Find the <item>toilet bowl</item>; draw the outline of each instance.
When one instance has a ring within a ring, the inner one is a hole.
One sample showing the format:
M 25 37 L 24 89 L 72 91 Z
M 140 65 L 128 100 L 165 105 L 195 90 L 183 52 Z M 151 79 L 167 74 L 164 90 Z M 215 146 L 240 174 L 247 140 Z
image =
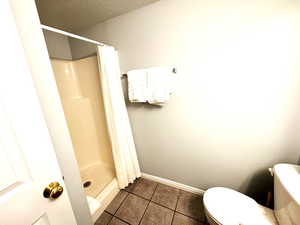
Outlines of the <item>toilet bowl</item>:
M 210 225 L 270 225 L 278 225 L 276 219 L 272 210 L 262 206 L 257 203 L 249 197 L 232 189 L 220 187 L 216 187 L 210 189 L 205 192 L 203 199 L 206 217 Z
M 206 217 L 210 225 L 300 225 L 300 166 L 288 164 L 278 164 L 273 167 L 274 175 L 274 211 L 257 203 L 256 201 L 245 195 L 232 189 L 221 187 L 216 187 L 208 189 L 205 193 L 203 199 L 204 206 Z

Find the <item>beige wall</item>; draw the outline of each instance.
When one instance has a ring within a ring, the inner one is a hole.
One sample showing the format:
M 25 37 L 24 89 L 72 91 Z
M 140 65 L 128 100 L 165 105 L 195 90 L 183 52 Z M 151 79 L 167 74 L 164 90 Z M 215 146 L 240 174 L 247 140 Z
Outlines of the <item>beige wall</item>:
M 59 91 L 61 96 L 65 114 L 75 150 L 76 157 L 78 162 L 80 170 L 99 162 L 108 166 L 113 167 L 111 148 L 107 130 L 102 99 L 97 62 L 96 56 L 74 61 L 60 60 L 51 60 Z
M 72 55 L 69 42 L 69 38 L 68 37 L 64 35 L 58 34 L 57 33 L 45 30 L 43 30 L 44 37 L 47 45 L 48 53 L 51 58 L 64 59 L 70 60 L 72 59 Z
M 132 125 L 140 163 L 143 172 L 163 177 L 192 186 L 206 189 L 213 186 L 228 186 L 250 194 L 250 192 L 262 193 L 271 179 L 266 172 L 267 168 L 279 162 L 297 162 L 300 151 L 299 127 L 300 107 L 300 13 L 299 2 L 269 0 L 265 1 L 203 0 L 162 0 L 157 3 L 115 18 L 82 31 L 81 35 L 109 43 L 117 48 L 119 52 L 122 73 L 132 69 L 152 66 L 175 65 L 178 70 L 177 87 L 169 103 L 162 108 L 146 105 L 127 104 Z M 79 54 L 87 54 L 92 49 L 84 48 L 71 41 L 73 52 Z

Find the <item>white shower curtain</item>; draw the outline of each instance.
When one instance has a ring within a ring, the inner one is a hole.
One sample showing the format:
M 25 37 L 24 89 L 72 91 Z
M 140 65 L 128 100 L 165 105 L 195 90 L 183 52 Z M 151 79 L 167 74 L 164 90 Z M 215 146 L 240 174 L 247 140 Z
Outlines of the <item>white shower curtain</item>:
M 98 61 L 100 73 L 100 77 L 102 90 L 102 94 L 104 99 L 104 105 L 110 138 L 111 139 L 113 156 L 116 170 L 116 173 L 120 188 L 124 188 L 134 181 L 136 178 L 141 176 L 140 170 L 131 128 L 125 104 L 121 83 L 121 76 L 117 51 L 113 47 L 103 46 L 98 46 Z

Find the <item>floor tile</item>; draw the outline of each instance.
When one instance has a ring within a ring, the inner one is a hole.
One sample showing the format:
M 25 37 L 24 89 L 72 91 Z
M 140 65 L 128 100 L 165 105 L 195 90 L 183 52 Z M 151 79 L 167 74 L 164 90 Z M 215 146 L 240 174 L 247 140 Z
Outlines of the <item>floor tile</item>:
M 169 208 L 175 210 L 176 205 L 180 191 L 178 189 L 168 186 L 162 184 L 158 184 L 158 185 L 152 199 L 152 201 L 161 205 Z
M 95 225 L 107 225 L 111 220 L 113 216 L 107 213 L 108 212 L 103 212 L 100 217 L 99 217 L 95 223 Z
M 172 225 L 204 225 L 204 223 L 202 223 L 189 217 L 183 215 L 176 212 L 173 219 Z
M 117 210 L 120 206 L 121 204 L 127 196 L 128 194 L 128 193 L 122 190 L 121 190 L 114 199 L 108 206 L 105 210 L 106 211 L 112 214 L 115 214 Z
M 149 201 L 139 197 L 132 194 L 129 194 L 128 196 L 122 204 L 121 206 L 116 213 L 115 216 L 131 224 L 132 225 L 138 225 L 144 213 L 149 202 Z
M 139 180 L 140 179 L 142 178 L 138 178 L 133 182 L 135 183 L 130 183 L 124 190 L 128 192 L 132 192 L 132 191 Z
M 183 191 L 180 191 L 180 194 L 179 199 L 177 205 L 176 211 L 188 216 L 189 216 L 201 221 L 205 221 L 205 216 L 204 212 L 203 201 L 202 196 L 197 195 Z
M 146 179 L 140 178 L 135 186 L 133 187 L 132 192 L 133 193 L 137 195 L 150 200 L 154 192 L 157 185 L 157 183 Z
M 141 225 L 171 225 L 174 211 L 171 210 L 151 202 L 148 207 L 142 220 L 140 224 Z
M 109 224 L 110 225 L 128 225 L 128 224 L 122 221 L 115 217 L 113 217 L 113 218 Z

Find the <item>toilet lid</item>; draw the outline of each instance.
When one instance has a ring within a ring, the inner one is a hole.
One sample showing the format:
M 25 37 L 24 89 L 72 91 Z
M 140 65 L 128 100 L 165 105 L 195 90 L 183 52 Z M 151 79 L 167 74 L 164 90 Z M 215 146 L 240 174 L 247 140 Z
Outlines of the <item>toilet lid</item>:
M 206 191 L 203 198 L 205 208 L 209 215 L 215 220 L 219 223 L 223 225 L 254 225 L 272 225 L 277 224 L 273 214 L 272 210 L 266 208 L 261 206 L 249 197 L 241 193 L 231 189 L 220 187 L 215 187 L 217 188 L 212 188 Z

